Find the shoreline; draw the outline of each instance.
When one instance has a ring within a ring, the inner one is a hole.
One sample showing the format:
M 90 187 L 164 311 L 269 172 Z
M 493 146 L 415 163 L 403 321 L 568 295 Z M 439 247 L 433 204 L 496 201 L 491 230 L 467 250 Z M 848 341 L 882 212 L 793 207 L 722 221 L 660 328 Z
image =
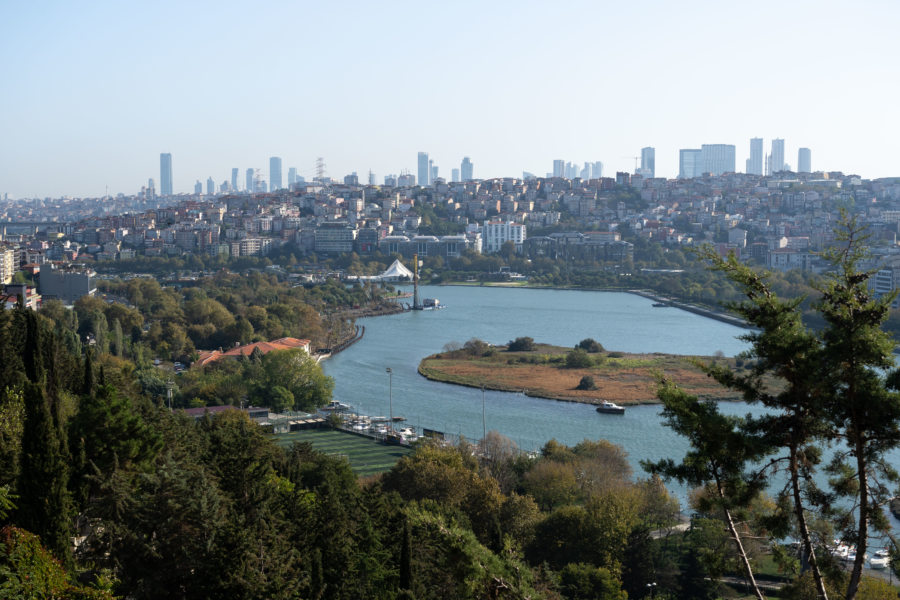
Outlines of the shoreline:
M 521 288 L 525 289 L 598 292 L 615 292 L 633 294 L 670 307 L 676 308 L 732 325 L 746 329 L 753 329 L 745 320 L 730 313 L 720 310 L 705 307 L 660 295 L 653 291 L 637 289 L 613 288 L 568 287 L 556 286 L 534 286 L 526 284 L 499 282 L 478 282 L 473 285 L 463 282 L 448 282 L 428 285 L 456 287 L 495 287 L 509 289 Z

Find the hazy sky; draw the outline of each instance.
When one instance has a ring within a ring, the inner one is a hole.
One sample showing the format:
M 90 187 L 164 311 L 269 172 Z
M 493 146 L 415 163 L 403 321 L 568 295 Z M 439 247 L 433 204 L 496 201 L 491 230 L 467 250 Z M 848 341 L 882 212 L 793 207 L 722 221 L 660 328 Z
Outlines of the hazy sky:
M 159 153 L 172 153 L 175 192 L 191 192 L 196 179 L 229 180 L 231 167 L 257 167 L 267 176 L 269 156 L 282 156 L 286 181 L 288 166 L 311 178 L 318 155 L 325 158 L 329 176 L 374 172 L 380 184 L 385 174 L 416 170 L 416 152 L 428 150 L 445 178 L 466 154 L 474 161 L 475 177 L 520 176 L 523 169 L 541 176 L 552 169 L 552 160 L 603 161 L 606 174 L 632 169 L 642 146 L 656 147 L 657 176 L 677 176 L 678 150 L 712 142 L 737 145 L 737 170 L 743 171 L 751 137 L 786 139 L 785 161 L 796 168 L 798 147 L 811 147 L 813 169 L 841 170 L 871 178 L 900 175 L 900 46 L 897 41 L 900 5 L 897 0 L 818 1 L 568 1 L 324 2 L 28 2 L 0 1 L 0 192 L 19 197 L 137 193 L 151 176 L 159 189 Z

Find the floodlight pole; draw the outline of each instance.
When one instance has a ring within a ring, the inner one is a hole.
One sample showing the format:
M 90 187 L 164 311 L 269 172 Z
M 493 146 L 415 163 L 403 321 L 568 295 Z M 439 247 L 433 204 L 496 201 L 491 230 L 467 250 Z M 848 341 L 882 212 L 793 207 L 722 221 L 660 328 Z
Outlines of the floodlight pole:
M 392 401 L 392 369 L 387 366 L 386 371 L 389 376 L 389 408 L 390 424 L 389 426 L 392 433 L 393 431 L 393 424 Z

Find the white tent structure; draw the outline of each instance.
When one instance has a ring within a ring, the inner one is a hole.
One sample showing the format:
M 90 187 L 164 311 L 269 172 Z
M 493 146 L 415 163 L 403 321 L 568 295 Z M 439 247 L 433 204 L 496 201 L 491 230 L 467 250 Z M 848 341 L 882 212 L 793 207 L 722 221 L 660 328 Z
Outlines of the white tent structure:
M 348 277 L 348 279 L 357 279 L 363 281 L 397 281 L 403 278 L 412 281 L 414 274 L 398 260 L 395 260 L 389 268 L 380 275 L 370 276 L 364 276 Z

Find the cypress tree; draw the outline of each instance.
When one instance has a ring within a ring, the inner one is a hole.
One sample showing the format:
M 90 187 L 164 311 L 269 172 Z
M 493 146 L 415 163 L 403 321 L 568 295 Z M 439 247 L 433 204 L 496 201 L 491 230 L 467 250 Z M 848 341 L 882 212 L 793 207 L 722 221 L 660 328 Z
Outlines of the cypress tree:
M 40 536 L 43 544 L 59 559 L 65 563 L 69 563 L 71 538 L 67 488 L 68 478 L 68 469 L 49 402 L 41 385 L 28 381 L 24 387 L 25 420 L 22 441 L 22 452 L 20 473 L 17 491 L 19 498 L 15 521 L 22 527 Z
M 400 579 L 399 586 L 401 590 L 410 590 L 412 583 L 411 548 L 411 535 L 408 517 L 404 522 L 403 538 L 400 557 Z
M 83 383 L 81 393 L 84 395 L 89 395 L 93 393 L 94 387 L 94 378 L 92 360 L 92 354 L 89 347 L 85 353 Z
M 32 382 L 37 383 L 41 378 L 43 374 L 42 356 L 41 351 L 42 351 L 39 328 L 36 314 L 32 310 L 20 309 L 24 313 L 25 321 L 25 346 L 23 352 L 23 358 L 26 377 Z

